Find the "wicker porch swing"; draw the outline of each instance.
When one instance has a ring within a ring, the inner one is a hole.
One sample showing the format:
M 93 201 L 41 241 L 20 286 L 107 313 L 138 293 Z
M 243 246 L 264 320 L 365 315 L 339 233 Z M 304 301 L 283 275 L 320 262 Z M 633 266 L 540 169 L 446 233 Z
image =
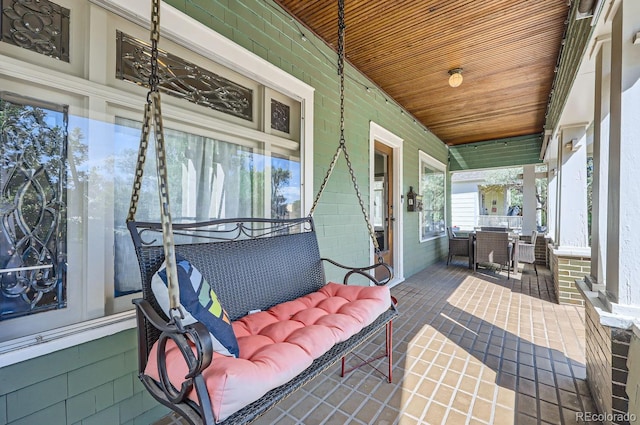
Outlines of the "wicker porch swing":
M 215 291 L 225 303 L 225 318 L 234 321 L 246 315 L 307 294 L 325 285 L 322 260 L 345 270 L 344 285 L 352 275 L 364 277 L 377 286 L 382 286 L 393 280 L 392 268 L 384 262 L 360 192 L 348 153 L 344 135 L 344 0 L 338 0 L 338 70 L 340 78 L 340 137 L 339 144 L 307 217 L 296 219 L 270 219 L 248 218 L 219 219 L 201 223 L 173 224 L 171 219 L 168 186 L 167 165 L 159 89 L 158 64 L 158 44 L 160 37 L 160 0 L 151 0 L 151 52 L 149 85 L 129 210 L 126 221 L 134 242 L 143 281 L 143 298 L 134 300 L 138 313 L 139 357 L 140 379 L 154 398 L 180 414 L 192 424 L 248 423 L 342 358 L 342 375 L 346 373 L 344 357 L 364 341 L 386 327 L 387 336 L 384 356 L 363 361 L 358 367 L 382 357 L 389 359 L 388 379 L 391 383 L 392 319 L 398 315 L 393 298 L 390 308 L 356 334 L 334 346 L 300 374 L 227 418 L 218 419 L 212 409 L 203 372 L 213 363 L 212 338 L 206 326 L 199 322 L 184 324 L 185 316 L 181 301 L 177 262 L 185 254 L 191 255 L 208 282 L 230 281 L 237 286 L 245 285 L 243 279 L 255 281 L 253 286 L 262 286 L 261 275 L 272 273 L 276 282 L 292 275 L 301 280 L 312 274 L 312 283 L 303 282 L 303 289 L 283 288 L 288 293 L 264 296 L 262 288 L 249 295 L 240 293 L 241 289 L 216 287 Z M 364 267 L 348 267 L 329 259 L 320 258 L 312 216 L 342 152 L 378 259 L 376 264 Z M 161 219 L 159 223 L 136 222 L 135 217 L 141 190 L 144 167 L 152 125 L 155 141 Z M 176 386 L 171 380 L 166 352 L 173 343 L 177 346 L 188 367 L 181 385 Z M 150 286 L 151 276 L 165 265 L 168 309 L 161 308 Z M 264 271 L 237 258 L 246 252 L 256 252 L 267 261 L 270 271 Z M 297 239 L 281 243 L 272 242 L 282 235 L 297 231 L 291 229 L 300 229 L 306 239 L 298 245 Z M 175 244 L 176 235 L 199 239 L 199 243 Z M 159 377 L 148 376 L 146 368 L 151 361 L 157 363 Z M 301 260 L 302 264 L 291 264 L 291 258 L 308 251 L 310 256 Z M 254 271 L 250 277 L 238 278 L 238 268 Z M 162 246 L 153 245 L 156 239 L 148 236 L 161 231 Z M 257 310 L 250 310 L 252 295 L 261 300 Z M 383 270 L 383 279 L 376 279 L 373 270 Z M 194 401 L 194 391 L 198 401 Z

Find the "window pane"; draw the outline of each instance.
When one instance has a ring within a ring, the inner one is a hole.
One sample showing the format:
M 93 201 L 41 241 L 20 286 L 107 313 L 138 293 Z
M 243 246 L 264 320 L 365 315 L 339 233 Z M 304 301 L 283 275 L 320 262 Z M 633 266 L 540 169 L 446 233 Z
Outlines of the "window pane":
M 0 270 L 0 320 L 66 307 L 66 286 L 64 268 L 66 249 L 66 172 L 67 110 L 63 107 L 52 109 L 0 99 L 0 160 L 2 164 L 0 171 Z
M 421 215 L 421 240 L 441 235 L 444 233 L 446 225 L 445 220 L 445 185 L 444 172 L 439 170 L 423 161 L 421 161 L 421 174 L 420 189 L 423 199 L 423 209 Z
M 247 147 L 176 130 L 165 129 L 165 134 L 168 163 L 168 177 L 172 219 L 175 223 L 212 220 L 217 218 L 264 216 L 264 156 Z M 141 123 L 116 117 L 115 137 L 116 143 L 116 153 L 113 160 L 114 166 L 115 291 L 117 296 L 140 290 L 139 270 L 125 221 L 128 210 L 139 142 Z M 136 218 L 140 221 L 159 221 L 160 213 L 157 186 L 155 152 L 150 144 Z
M 301 188 L 300 161 L 281 157 L 272 157 L 271 162 L 271 218 L 297 218 L 301 216 Z

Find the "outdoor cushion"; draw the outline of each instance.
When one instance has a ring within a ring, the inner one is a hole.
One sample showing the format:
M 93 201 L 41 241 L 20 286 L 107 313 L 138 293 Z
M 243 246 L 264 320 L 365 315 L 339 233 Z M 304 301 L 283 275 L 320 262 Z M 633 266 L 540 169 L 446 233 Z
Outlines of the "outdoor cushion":
M 238 343 L 230 321 L 216 294 L 202 275 L 188 260 L 179 255 L 176 255 L 178 281 L 180 292 L 180 309 L 184 317 L 182 325 L 192 324 L 198 321 L 205 325 L 211 335 L 214 351 L 224 355 L 238 357 L 239 353 Z M 165 262 L 161 266 L 152 278 L 151 285 L 152 291 L 160 307 L 169 318 L 170 306 L 168 292 L 168 282 Z
M 277 305 L 266 311 L 250 314 L 232 323 L 240 349 L 240 358 L 216 356 L 211 364 L 203 373 L 211 400 L 213 412 L 217 421 L 223 420 L 238 410 L 256 400 L 270 390 L 283 384 L 295 377 L 335 344 L 346 340 L 371 323 L 389 308 L 391 301 L 389 289 L 383 286 L 367 287 L 329 283 L 318 291 L 297 299 Z M 167 358 L 168 372 L 172 383 L 178 388 L 188 371 L 179 351 L 170 340 L 167 344 Z M 146 373 L 158 380 L 156 344 L 149 356 Z M 195 391 L 190 396 L 195 398 Z

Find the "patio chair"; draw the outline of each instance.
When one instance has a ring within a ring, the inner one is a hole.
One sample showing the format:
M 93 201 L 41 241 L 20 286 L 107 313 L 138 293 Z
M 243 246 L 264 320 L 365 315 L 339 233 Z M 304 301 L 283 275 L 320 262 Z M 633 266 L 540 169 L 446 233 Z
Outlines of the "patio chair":
M 522 241 L 518 243 L 518 251 L 519 249 L 518 261 L 529 264 L 533 264 L 536 275 L 538 275 L 536 263 L 535 250 L 536 243 L 538 232 L 534 230 L 532 232 L 531 239 L 529 243 Z
M 508 272 L 508 280 L 510 277 L 510 271 L 511 267 L 510 263 L 512 259 L 513 244 L 509 240 L 509 234 L 505 232 L 477 231 L 474 246 L 474 271 L 477 270 L 478 263 L 486 263 L 499 264 L 502 268 L 506 265 Z
M 447 231 L 449 243 L 449 252 L 447 262 L 448 266 L 450 261 L 454 256 L 462 256 L 469 257 L 469 237 L 460 237 L 456 236 L 451 227 L 447 227 Z

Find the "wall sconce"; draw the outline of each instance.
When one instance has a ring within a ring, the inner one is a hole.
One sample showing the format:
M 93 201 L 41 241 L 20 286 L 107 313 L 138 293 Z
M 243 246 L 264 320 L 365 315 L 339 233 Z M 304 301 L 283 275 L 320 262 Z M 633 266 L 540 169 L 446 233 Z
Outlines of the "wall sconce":
M 463 69 L 461 68 L 455 68 L 448 71 L 448 72 L 450 76 L 448 82 L 451 87 L 457 87 L 461 85 L 463 81 L 463 78 L 462 73 Z
M 580 148 L 580 144 L 578 139 L 573 139 L 571 140 L 565 144 L 565 148 L 573 152 L 577 151 Z
M 422 211 L 422 195 L 416 194 L 413 190 L 413 186 L 410 186 L 409 191 L 406 196 L 407 202 L 407 211 L 412 212 L 417 212 Z

